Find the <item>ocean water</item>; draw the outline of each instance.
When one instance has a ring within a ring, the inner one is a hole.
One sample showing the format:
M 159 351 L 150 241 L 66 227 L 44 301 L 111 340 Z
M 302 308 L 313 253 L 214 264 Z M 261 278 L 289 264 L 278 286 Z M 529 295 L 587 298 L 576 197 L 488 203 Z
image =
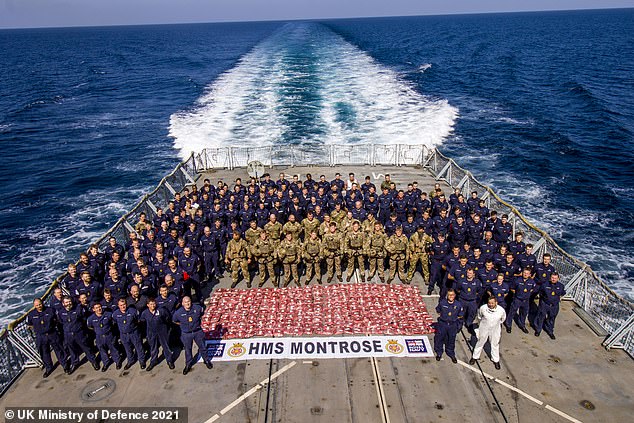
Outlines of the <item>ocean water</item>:
M 421 143 L 436 146 L 520 208 L 529 219 L 546 229 L 565 249 L 589 263 L 619 294 L 634 297 L 634 198 L 632 184 L 634 177 L 634 9 L 620 10 L 313 21 L 0 31 L 0 141 L 3 148 L 0 181 L 0 323 L 17 316 L 91 241 L 96 239 L 189 152 L 211 146 L 300 144 L 306 147 L 330 143 Z

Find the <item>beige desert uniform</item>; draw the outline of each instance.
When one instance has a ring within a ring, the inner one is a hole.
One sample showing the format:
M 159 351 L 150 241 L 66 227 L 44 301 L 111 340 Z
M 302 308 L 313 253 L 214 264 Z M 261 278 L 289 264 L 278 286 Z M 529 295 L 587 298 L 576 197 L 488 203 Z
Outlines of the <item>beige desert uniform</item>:
M 284 224 L 283 229 L 284 234 L 291 233 L 292 235 L 292 239 L 295 241 L 299 239 L 302 229 L 302 225 L 299 223 L 295 221 L 295 222 L 288 221 L 288 222 Z
M 324 222 L 320 224 L 318 233 L 319 237 L 323 240 L 324 235 L 329 232 L 329 226 L 332 221 L 333 220 L 328 221 L 324 220 Z
M 333 210 L 330 215 L 331 216 L 331 220 L 337 224 L 338 230 L 341 230 L 341 223 L 347 216 L 347 212 L 341 209 L 339 211 Z
M 273 243 L 277 247 L 281 239 L 282 235 L 283 226 L 277 221 L 273 223 L 269 221 L 265 225 L 263 229 L 267 233 L 268 237 Z
M 303 254 L 302 254 L 306 268 L 306 278 L 305 285 L 308 285 L 312 278 L 314 273 L 316 276 L 318 284 L 321 284 L 321 268 L 322 258 L 321 254 L 322 244 L 321 240 L 317 237 L 314 238 L 308 235 L 303 245 Z
M 338 232 L 331 233 L 330 231 L 324 234 L 322 242 L 322 256 L 325 257 L 328 271 L 327 272 L 327 283 L 331 282 L 335 271 L 338 279 L 342 282 L 342 270 L 341 266 L 342 250 L 342 235 Z
M 310 239 L 310 235 L 312 231 L 317 231 L 318 236 L 319 235 L 320 225 L 320 221 L 316 218 L 312 217 L 314 218 L 311 219 L 307 217 L 302 220 L 301 224 L 303 228 L 304 240 Z
M 259 237 L 255 240 L 251 248 L 252 254 L 258 263 L 260 281 L 259 286 L 263 285 L 270 276 L 273 280 L 274 286 L 279 286 L 275 274 L 274 266 L 276 258 L 275 255 L 275 244 L 267 237 L 263 239 Z
M 364 245 L 365 237 L 361 230 L 355 231 L 352 228 L 345 236 L 343 244 L 344 253 L 347 258 L 347 278 L 350 279 L 354 271 L 355 263 L 356 262 L 359 268 L 361 280 L 363 283 L 365 280 L 365 272 L 364 253 L 363 249 Z
M 378 268 L 378 275 L 381 282 L 385 282 L 384 265 L 386 254 L 386 246 L 388 238 L 382 229 L 378 231 L 374 231 L 366 237 L 366 241 L 365 250 L 369 260 L 369 274 L 368 279 L 373 278 Z
M 412 281 L 418 262 L 420 261 L 423 274 L 424 282 L 426 285 L 429 281 L 429 264 L 428 247 L 433 241 L 430 235 L 421 230 L 417 230 L 411 237 L 408 244 L 408 258 L 409 268 L 407 278 L 408 282 Z
M 288 286 L 293 280 L 297 286 L 300 286 L 298 271 L 298 264 L 301 252 L 301 246 L 298 240 L 287 240 L 286 238 L 279 242 L 277 249 L 277 256 L 283 265 L 285 280 L 284 286 Z
M 407 237 L 403 234 L 398 235 L 398 231 L 389 238 L 386 247 L 389 257 L 389 274 L 388 283 L 391 283 L 394 279 L 398 268 L 399 279 L 403 282 L 406 282 L 405 266 L 405 262 L 408 243 Z
M 245 231 L 245 238 L 249 246 L 253 246 L 254 242 L 260 237 L 260 233 L 264 230 L 262 228 L 258 227 L 254 229 L 251 227 Z
M 231 277 L 233 281 L 233 287 L 237 284 L 239 276 L 239 270 L 242 269 L 242 274 L 247 283 L 247 287 L 251 287 L 250 275 L 248 269 L 248 261 L 251 256 L 247 243 L 244 239 L 241 238 L 236 241 L 235 239 L 231 239 L 228 244 L 226 250 L 225 259 L 230 265 L 231 273 Z
M 361 226 L 361 230 L 367 235 L 374 233 L 374 226 L 377 221 L 373 214 L 368 214 L 368 218 L 362 222 Z

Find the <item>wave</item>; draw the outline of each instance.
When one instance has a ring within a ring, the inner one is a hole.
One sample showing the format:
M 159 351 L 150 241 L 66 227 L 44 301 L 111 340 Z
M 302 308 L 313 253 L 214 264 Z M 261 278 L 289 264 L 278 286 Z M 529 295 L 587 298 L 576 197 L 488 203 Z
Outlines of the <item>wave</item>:
M 394 71 L 376 62 L 373 58 L 324 26 L 316 23 L 292 23 L 286 25 L 241 58 L 235 66 L 214 81 L 191 109 L 173 114 L 170 119 L 169 135 L 174 139 L 174 145 L 183 157 L 207 147 L 242 145 L 246 141 L 252 146 L 295 143 L 321 144 L 371 142 L 376 143 L 417 143 L 432 146 L 440 144 L 452 131 L 459 111 L 443 99 L 434 99 L 419 93 Z
M 432 64 L 430 63 L 425 63 L 421 65 L 420 65 L 418 69 L 418 70 L 420 73 L 424 73 L 424 72 L 432 67 Z
M 10 228 L 0 230 L 0 251 L 2 251 L 2 263 L 0 263 L 0 308 L 4 311 L 0 317 L 0 326 L 4 326 L 25 311 L 26 304 L 36 295 L 44 291 L 56 277 L 63 273 L 68 263 L 76 260 L 80 252 L 85 251 L 89 244 L 99 238 L 113 221 L 129 210 L 135 199 L 147 191 L 147 187 L 138 186 L 129 188 L 92 190 L 68 200 L 68 206 L 75 211 L 62 218 L 54 215 L 19 233 Z M 27 206 L 23 205 L 0 210 L 0 219 L 9 221 L 18 214 L 24 213 Z

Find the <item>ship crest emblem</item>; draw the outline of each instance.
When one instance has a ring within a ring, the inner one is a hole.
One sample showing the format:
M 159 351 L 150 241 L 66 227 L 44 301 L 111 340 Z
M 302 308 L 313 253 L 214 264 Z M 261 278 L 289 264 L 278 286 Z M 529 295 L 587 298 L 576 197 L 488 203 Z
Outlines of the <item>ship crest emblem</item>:
M 234 343 L 229 349 L 227 353 L 229 356 L 235 358 L 243 356 L 246 352 L 246 349 L 242 343 Z
M 386 351 L 393 354 L 399 354 L 403 352 L 404 351 L 404 347 L 396 340 L 388 340 L 386 345 L 385 346 Z

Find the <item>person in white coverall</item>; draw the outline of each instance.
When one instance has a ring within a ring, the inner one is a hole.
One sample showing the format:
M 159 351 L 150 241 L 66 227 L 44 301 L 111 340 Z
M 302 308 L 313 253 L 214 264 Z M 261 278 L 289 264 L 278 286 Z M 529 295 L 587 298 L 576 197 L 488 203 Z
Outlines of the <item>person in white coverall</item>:
M 473 351 L 473 354 L 469 364 L 473 365 L 479 359 L 484 346 L 488 339 L 491 346 L 491 357 L 496 369 L 500 369 L 499 358 L 499 346 L 501 334 L 501 324 L 506 320 L 506 313 L 503 307 L 499 306 L 495 297 L 491 297 L 486 304 L 481 306 L 478 310 L 477 319 L 479 322 L 479 328 L 476 345 Z

